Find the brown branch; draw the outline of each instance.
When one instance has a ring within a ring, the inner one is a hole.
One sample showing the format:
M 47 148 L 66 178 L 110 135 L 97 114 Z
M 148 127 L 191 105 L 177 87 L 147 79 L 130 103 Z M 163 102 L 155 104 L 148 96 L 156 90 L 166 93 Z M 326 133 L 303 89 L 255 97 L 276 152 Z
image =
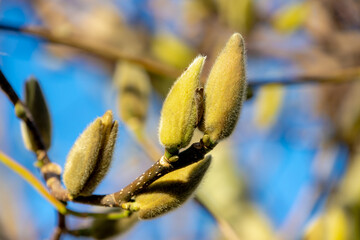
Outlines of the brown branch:
M 37 149 L 36 154 L 40 169 L 47 186 L 52 194 L 59 200 L 64 201 L 68 200 L 69 198 L 67 190 L 62 187 L 60 175 L 61 173 L 61 168 L 56 164 L 52 163 L 47 154 L 46 149 L 39 131 L 34 121 L 31 113 L 25 105 L 20 99 L 0 69 L 0 87 L 8 97 L 15 107 L 17 105 L 21 107 L 23 111 L 23 114 L 17 116 L 26 124 L 33 136 L 34 141 Z
M 19 98 L 9 83 L 6 78 L 3 74 L 1 70 L 0 71 L 0 87 L 6 94 L 10 100 L 14 105 L 19 101 Z
M 210 207 L 205 204 L 203 200 L 199 196 L 195 194 L 193 201 L 198 205 L 212 217 L 217 223 L 219 227 L 219 229 L 227 239 L 232 240 L 238 240 L 238 238 L 234 230 L 226 220 L 224 219 L 219 215 L 215 214 L 215 213 Z M 147 154 L 150 159 L 156 162 L 157 160 L 161 155 L 160 151 L 157 149 L 155 145 L 153 145 L 148 136 L 143 132 L 137 131 L 128 126 L 127 126 L 129 130 L 133 133 L 133 135 L 141 147 L 143 151 Z
M 356 80 L 360 80 L 360 67 L 353 67 L 351 68 L 347 68 L 335 71 L 330 70 L 326 73 L 311 73 L 313 74 L 305 73 L 301 73 L 293 76 L 287 77 L 289 76 L 280 77 L 275 80 L 271 78 L 267 79 L 266 78 L 262 79 L 249 79 L 248 85 L 252 87 L 257 87 L 270 84 L 291 85 L 314 84 L 320 84 L 324 83 L 329 84 L 339 84 L 348 83 Z
M 175 162 L 169 162 L 163 157 L 155 163 L 146 171 L 137 178 L 130 184 L 121 190 L 117 192 L 111 194 L 105 195 L 95 195 L 83 197 L 78 197 L 72 200 L 75 202 L 105 206 L 112 207 L 121 207 L 122 204 L 127 202 L 131 200 L 131 198 L 137 195 L 152 183 L 161 177 L 172 171 L 185 167 L 189 165 L 197 162 L 203 159 L 206 153 L 208 153 L 211 149 L 207 148 L 201 140 L 200 142 L 192 144 L 189 148 L 179 154 L 179 159 Z
M 62 213 L 57 212 L 58 221 L 58 225 L 57 226 L 54 230 L 53 234 L 51 238 L 51 240 L 60 240 L 61 237 L 63 233 L 67 232 L 66 223 L 66 219 L 65 215 L 61 214 Z
M 147 58 L 143 56 L 140 57 L 126 53 L 119 49 L 108 45 L 102 44 L 98 42 L 94 42 L 88 39 L 70 36 L 64 36 L 53 33 L 43 28 L 34 26 L 20 27 L 8 26 L 0 23 L 0 29 L 8 31 L 27 34 L 39 37 L 49 42 L 56 43 L 79 49 L 97 56 L 107 60 L 114 61 L 121 59 L 140 65 L 150 72 L 171 77 L 176 78 L 181 74 L 181 70 L 171 67 L 172 66 L 167 66 L 152 59 Z
M 18 107 L 21 107 L 23 111 L 23 114 L 19 115 L 17 114 L 20 119 L 23 120 L 31 132 L 32 132 L 37 149 L 41 150 L 45 150 L 45 146 L 40 135 L 40 133 L 34 122 L 32 115 L 25 105 L 24 104 L 19 98 L 18 96 L 13 89 L 1 70 L 0 71 L 0 86 L 1 88 L 15 106 L 18 104 Z M 44 158 L 45 164 L 49 162 L 46 162 L 47 158 Z
M 99 205 L 111 207 L 120 207 L 122 203 L 130 201 L 132 197 L 139 193 L 156 180 L 170 172 L 184 167 L 203 159 L 206 153 L 211 150 L 204 145 L 202 141 L 195 143 L 186 150 L 180 153 L 178 161 L 170 163 L 163 157 L 151 166 L 147 171 L 137 178 L 130 184 L 118 192 L 106 195 L 93 195 L 72 199 L 67 190 L 63 188 L 60 177 L 61 173 L 61 168 L 57 164 L 52 163 L 42 145 L 36 151 L 38 161 L 43 164 L 40 165 L 40 170 L 52 195 L 56 197 L 57 199 L 65 202 L 70 201 L 95 205 Z M 3 74 L 1 74 L 0 83 L 1 87 L 9 98 L 14 100 L 13 103 L 15 105 L 21 102 L 13 89 Z M 24 104 L 22 104 L 25 114 L 21 115 L 21 120 L 28 122 L 34 126 L 31 130 L 35 138 L 38 138 L 41 142 L 41 136 L 38 132 L 30 112 Z
M 56 43 L 79 49 L 107 60 L 114 61 L 121 59 L 141 65 L 150 72 L 171 77 L 176 78 L 182 74 L 180 70 L 163 64 L 151 59 L 128 54 L 117 48 L 100 44 L 87 39 L 68 36 L 63 36 L 55 34 L 43 28 L 34 26 L 20 27 L 8 26 L 0 23 L 0 29 L 15 32 L 33 35 L 41 38 L 49 42 Z M 249 81 L 249 86 L 254 87 L 275 83 L 283 85 L 311 84 L 318 83 L 328 83 L 337 84 L 352 81 L 359 77 L 360 73 L 360 67 L 356 67 L 352 68 L 344 69 L 334 72 L 323 72 L 307 74 L 309 73 L 302 73 L 292 76 L 287 76 L 276 78 L 265 79 L 253 78 L 248 79 Z

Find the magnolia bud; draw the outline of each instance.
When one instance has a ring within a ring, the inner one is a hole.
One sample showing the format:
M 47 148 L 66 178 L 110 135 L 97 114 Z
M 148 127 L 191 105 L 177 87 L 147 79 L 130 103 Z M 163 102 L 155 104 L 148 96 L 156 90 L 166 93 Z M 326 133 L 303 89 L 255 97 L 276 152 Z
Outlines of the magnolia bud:
M 116 219 L 112 220 L 113 219 L 99 218 L 95 218 L 89 230 L 90 235 L 87 235 L 93 237 L 96 239 L 108 239 L 117 235 L 122 234 L 123 234 L 129 230 L 139 221 L 136 215 L 137 214 L 134 214 L 130 216 L 125 218 Z
M 283 104 L 284 99 L 285 95 L 285 91 L 284 87 L 278 84 L 270 84 L 264 86 L 259 89 L 255 102 L 255 121 L 258 127 L 266 129 L 272 126 L 276 121 L 278 117 Z
M 220 140 L 229 136 L 235 127 L 238 119 L 242 104 L 246 97 L 245 59 L 244 41 L 242 37 L 239 33 L 235 33 L 230 38 L 225 47 L 219 55 L 210 72 L 205 88 L 205 109 L 202 129 L 210 136 L 210 141 L 214 144 Z
M 30 78 L 25 84 L 25 104 L 29 110 L 33 117 L 33 119 L 38 129 L 44 143 L 46 150 L 50 147 L 51 143 L 51 131 L 52 133 L 51 121 L 49 111 L 46 102 L 45 98 L 41 89 L 38 81 L 34 78 Z M 26 148 L 30 150 L 35 152 L 37 149 L 33 136 L 31 132 L 28 128 L 24 122 L 21 122 L 21 131 L 24 143 Z
M 161 114 L 159 132 L 159 138 L 162 145 L 170 152 L 174 152 L 188 145 L 192 137 L 194 130 L 196 127 L 198 116 L 198 109 L 196 99 L 196 91 L 199 86 L 199 78 L 205 59 L 203 56 L 198 56 L 182 75 L 178 79 L 173 85 L 164 102 Z
M 81 195 L 90 195 L 105 176 L 110 166 L 117 135 L 118 126 L 118 122 L 113 120 L 112 111 L 108 111 L 101 117 L 97 118 L 94 122 L 89 125 L 76 141 L 68 155 L 66 163 L 63 177 L 65 185 L 69 192 L 74 197 Z
M 149 219 L 157 217 L 166 213 L 182 205 L 192 194 L 194 192 L 201 181 L 211 162 L 211 156 L 207 156 L 206 158 L 196 163 L 194 163 L 184 168 L 179 169 L 169 173 L 154 182 L 146 189 L 135 198 L 135 202 L 140 208 L 137 213 L 140 219 Z
M 118 100 L 120 116 L 123 122 L 127 124 L 130 128 L 135 129 L 144 125 L 146 118 L 151 87 L 149 77 L 144 69 L 137 65 L 122 61 L 122 62 L 117 63 L 116 68 L 114 75 L 114 80 L 119 90 Z

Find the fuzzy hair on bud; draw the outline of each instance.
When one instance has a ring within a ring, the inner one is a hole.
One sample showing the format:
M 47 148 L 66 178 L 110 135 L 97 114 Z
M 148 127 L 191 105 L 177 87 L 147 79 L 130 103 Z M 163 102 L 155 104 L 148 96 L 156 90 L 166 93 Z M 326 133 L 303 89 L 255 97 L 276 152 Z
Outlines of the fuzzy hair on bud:
M 140 219 L 151 219 L 160 216 L 182 205 L 193 193 L 196 189 L 203 178 L 211 162 L 211 156 L 207 156 L 205 159 L 181 169 L 176 170 L 167 174 L 154 182 L 143 192 L 135 198 L 135 202 L 140 208 L 137 213 Z
M 95 239 L 108 239 L 117 235 L 123 234 L 132 228 L 139 220 L 136 215 L 137 214 L 132 214 L 131 216 L 124 218 L 117 219 L 99 218 L 95 218 L 90 227 L 86 229 L 82 229 L 82 236 L 85 236 L 92 237 Z M 116 213 L 120 210 L 111 210 L 113 211 L 109 211 L 109 213 Z
M 245 54 L 244 41 L 242 37 L 239 33 L 236 33 L 231 36 L 226 45 L 215 61 L 208 78 L 205 88 L 205 109 L 202 130 L 209 135 L 211 143 L 215 143 L 229 136 L 235 128 L 243 102 L 246 97 L 246 86 L 245 61 Z
M 46 101 L 39 83 L 35 78 L 31 78 L 25 82 L 25 104 L 31 113 L 33 117 L 35 123 L 39 131 L 46 149 L 46 150 L 50 147 L 51 143 L 51 137 L 52 129 L 50 116 Z M 33 136 L 31 132 L 28 128 L 25 123 L 21 122 L 21 131 L 23 140 L 26 148 L 31 151 L 35 151 L 37 150 L 35 142 Z
M 149 99 L 150 94 L 151 90 L 151 86 L 149 77 L 144 69 L 137 65 L 122 61 L 117 63 L 114 75 L 114 81 L 118 88 L 119 92 L 118 96 L 119 110 L 120 116 L 123 122 L 127 124 L 131 128 L 135 129 L 144 125 L 146 119 Z
M 196 127 L 198 115 L 198 109 L 196 101 L 196 91 L 199 86 L 199 77 L 202 70 L 205 59 L 203 56 L 198 56 L 181 76 L 177 80 L 172 87 L 164 102 L 161 113 L 159 131 L 159 139 L 162 145 L 171 152 L 174 152 L 188 145 L 192 137 L 194 130 Z
M 118 126 L 118 122 L 113 120 L 112 111 L 107 111 L 103 116 L 98 118 L 88 126 L 76 141 L 68 155 L 63 176 L 64 183 L 70 194 L 74 197 L 81 195 L 90 195 L 105 176 L 110 166 L 117 135 Z

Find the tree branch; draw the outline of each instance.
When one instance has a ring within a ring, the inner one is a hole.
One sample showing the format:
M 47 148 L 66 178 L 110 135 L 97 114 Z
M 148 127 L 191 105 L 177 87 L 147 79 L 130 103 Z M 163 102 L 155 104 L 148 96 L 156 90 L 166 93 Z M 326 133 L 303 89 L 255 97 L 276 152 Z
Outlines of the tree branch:
M 219 227 L 219 229 L 227 239 L 232 240 L 239 240 L 234 230 L 227 221 L 220 216 L 221 215 L 216 215 L 214 211 L 208 206 L 206 206 L 203 200 L 199 196 L 195 194 L 194 198 L 194 202 L 197 204 L 213 218 L 217 223 Z M 152 143 L 149 139 L 151 139 L 147 136 L 146 132 L 144 132 L 142 128 L 140 129 L 134 129 L 129 126 L 127 126 L 129 130 L 135 138 L 141 147 L 143 151 L 147 154 L 150 159 L 156 162 L 157 160 L 161 155 L 160 151 Z
M 164 156 L 150 167 L 150 168 L 133 181 L 133 182 L 124 188 L 117 192 L 110 194 L 106 195 L 102 195 L 82 196 L 73 199 L 74 202 L 97 205 L 112 207 L 121 207 L 123 203 L 130 201 L 132 197 L 136 196 L 138 194 L 155 181 L 166 174 L 175 170 L 180 169 L 189 165 L 197 162 L 203 159 L 208 152 L 212 149 L 207 148 L 201 140 L 200 142 L 192 144 L 189 148 L 179 154 L 179 159 L 175 162 L 170 163 L 166 160 Z
M 271 84 L 290 85 L 314 84 L 324 84 L 322 83 L 331 84 L 339 84 L 348 83 L 356 80 L 360 80 L 360 67 L 354 67 L 350 68 L 346 68 L 334 71 L 329 70 L 329 72 L 325 73 L 311 73 L 313 74 L 305 73 L 300 73 L 296 75 L 292 76 L 283 76 L 276 79 L 277 80 L 271 79 L 249 79 L 248 85 L 252 87 L 259 87 L 265 85 Z
M 49 42 L 56 43 L 75 48 L 79 49 L 85 52 L 90 53 L 97 56 L 107 60 L 114 61 L 121 59 L 140 65 L 150 72 L 171 77 L 176 78 L 181 74 L 181 70 L 168 66 L 167 66 L 152 59 L 147 58 L 143 56 L 140 57 L 138 56 L 128 54 L 117 48 L 91 41 L 87 39 L 69 36 L 64 36 L 55 34 L 43 28 L 34 26 L 20 27 L 11 26 L 0 24 L 0 29 L 8 31 L 27 34 L 39 37 Z
M 40 148 L 36 151 L 38 162 L 43 163 L 39 167 L 48 187 L 55 198 L 63 202 L 71 201 L 88 204 L 112 207 L 121 207 L 122 204 L 131 200 L 131 198 L 138 194 L 156 180 L 170 172 L 187 166 L 203 159 L 206 153 L 211 150 L 204 145 L 202 141 L 201 141 L 192 145 L 186 150 L 180 153 L 178 161 L 170 163 L 163 157 L 151 166 L 147 171 L 137 178 L 130 184 L 118 192 L 106 195 L 99 195 L 83 196 L 72 199 L 67 190 L 63 188 L 60 178 L 61 172 L 61 168 L 56 164 L 51 162 L 47 154 L 46 150 Z M 15 105 L 21 102 L 13 89 L 3 74 L 1 74 L 0 83 L 1 87 L 9 98 L 14 100 Z M 30 129 L 35 137 L 41 141 L 41 135 L 37 132 L 36 124 L 34 123 L 30 112 L 24 104 L 22 104 L 25 114 L 21 115 L 21 120 L 28 122 L 35 127 Z
M 12 159 L 4 154 L 4 153 L 0 151 L 0 161 L 5 165 L 21 176 L 32 186 L 43 196 L 61 213 L 65 214 L 66 212 L 66 208 L 64 204 L 59 201 L 47 191 L 47 190 L 43 185 L 32 173 Z
M 141 57 L 124 53 L 122 50 L 95 42 L 82 38 L 76 38 L 74 37 L 57 35 L 43 28 L 34 26 L 20 27 L 9 26 L 0 23 L 0 29 L 8 31 L 27 34 L 39 37 L 49 42 L 56 43 L 79 49 L 107 60 L 114 61 L 121 59 L 141 65 L 143 67 L 150 72 L 175 78 L 181 75 L 181 70 L 171 67 L 142 56 Z M 286 76 L 275 79 L 270 79 L 248 78 L 248 85 L 252 87 L 258 87 L 264 85 L 275 83 L 283 85 L 313 84 L 324 83 L 338 84 L 355 80 L 359 78 L 360 72 L 360 67 L 354 67 L 332 72 L 306 73 L 302 73 L 292 76 Z
M 19 98 L 4 75 L 0 69 L 0 87 L 6 94 L 10 100 L 14 105 L 14 106 L 18 105 L 18 108 L 22 108 L 24 111 L 22 115 L 17 114 L 18 117 L 25 122 L 25 123 L 32 133 L 34 137 L 34 139 L 37 149 L 41 150 L 45 150 L 45 146 L 40 135 L 40 133 L 34 122 L 33 118 L 29 110 L 25 107 L 23 103 Z M 47 162 L 46 162 L 46 158 L 44 158 L 45 162 L 43 163 L 49 163 Z
M 65 215 L 61 214 L 62 213 L 57 212 L 58 218 L 58 223 L 57 227 L 54 230 L 53 234 L 51 238 L 51 240 L 60 240 L 61 237 L 63 233 L 67 232 L 66 223 L 66 219 Z
M 82 218 L 91 217 L 113 219 L 117 219 L 126 217 L 130 215 L 131 211 L 125 210 L 118 213 L 93 213 L 79 212 L 71 210 L 66 207 L 66 203 L 61 202 L 48 192 L 41 182 L 29 171 L 24 167 L 11 158 L 7 156 L 7 155 L 0 151 L 0 162 L 1 162 L 12 170 L 20 176 L 32 186 L 47 200 L 57 209 L 58 213 L 58 217 L 59 223 L 63 230 L 67 228 L 63 228 L 64 224 L 63 216 L 68 214 Z

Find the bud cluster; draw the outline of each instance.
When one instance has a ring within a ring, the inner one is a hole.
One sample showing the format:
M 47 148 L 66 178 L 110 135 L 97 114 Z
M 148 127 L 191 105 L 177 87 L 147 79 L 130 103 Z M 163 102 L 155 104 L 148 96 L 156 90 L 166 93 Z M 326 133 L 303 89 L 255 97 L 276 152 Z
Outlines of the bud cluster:
M 204 106 L 200 106 L 197 102 L 199 90 L 199 79 L 205 60 L 204 56 L 198 56 L 193 62 L 174 84 L 164 102 L 161 114 L 159 130 L 159 138 L 161 143 L 169 154 L 177 153 L 179 149 L 186 147 L 189 143 L 196 127 L 203 131 L 206 139 L 205 143 L 210 147 L 214 146 L 221 140 L 229 136 L 233 131 L 238 120 L 242 104 L 246 97 L 245 55 L 244 40 L 240 34 L 236 33 L 231 36 L 226 45 L 219 55 L 211 70 L 205 86 L 203 102 Z M 199 123 L 199 116 L 203 116 Z

